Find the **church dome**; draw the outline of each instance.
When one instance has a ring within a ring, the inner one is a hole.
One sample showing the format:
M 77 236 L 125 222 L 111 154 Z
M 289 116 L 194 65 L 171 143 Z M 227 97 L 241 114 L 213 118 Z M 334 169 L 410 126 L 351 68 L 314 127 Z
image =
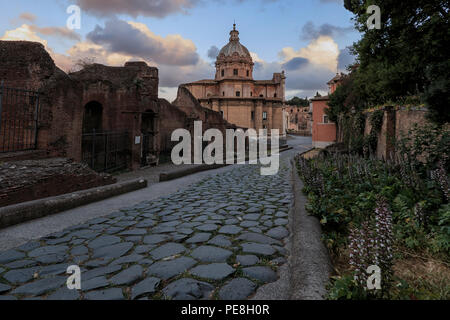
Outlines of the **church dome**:
M 246 47 L 239 42 L 239 32 L 240 31 L 236 30 L 236 26 L 235 23 L 233 29 L 230 33 L 230 39 L 229 43 L 222 48 L 219 53 L 218 57 L 231 57 L 236 53 L 241 57 L 243 57 L 251 60 L 251 56 L 250 53 Z

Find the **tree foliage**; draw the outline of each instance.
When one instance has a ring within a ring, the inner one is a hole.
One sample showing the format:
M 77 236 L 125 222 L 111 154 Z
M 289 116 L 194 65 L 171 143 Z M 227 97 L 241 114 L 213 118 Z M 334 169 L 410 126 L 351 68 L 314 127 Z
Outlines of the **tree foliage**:
M 339 108 L 350 107 L 361 108 L 360 102 L 364 101 L 370 106 L 388 103 L 401 103 L 413 95 L 419 97 L 430 108 L 430 116 L 438 122 L 448 122 L 450 118 L 449 106 L 450 70 L 450 64 L 448 50 L 450 46 L 449 9 L 449 2 L 442 0 L 410 0 L 406 1 L 390 0 L 377 1 L 371 0 L 345 0 L 345 7 L 355 15 L 353 19 L 356 27 L 362 34 L 362 39 L 353 45 L 353 52 L 357 57 L 359 67 L 352 76 L 350 87 L 335 92 L 336 99 L 340 101 Z M 381 29 L 368 30 L 367 21 L 370 15 L 366 9 L 371 5 L 378 5 L 381 10 Z M 347 91 L 347 98 L 343 98 L 343 91 Z
M 305 107 L 309 106 L 310 103 L 308 99 L 306 99 L 300 98 L 296 96 L 291 99 L 287 101 L 286 100 L 286 104 L 292 106 Z

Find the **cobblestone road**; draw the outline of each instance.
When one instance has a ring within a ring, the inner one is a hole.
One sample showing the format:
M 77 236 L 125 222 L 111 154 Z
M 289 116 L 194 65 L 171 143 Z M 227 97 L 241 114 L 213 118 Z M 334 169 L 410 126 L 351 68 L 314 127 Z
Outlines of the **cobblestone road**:
M 193 185 L 187 189 L 167 197 L 145 202 L 71 228 L 5 252 L 0 252 L 0 299 L 61 299 L 65 300 L 82 299 L 245 299 L 253 295 L 259 286 L 277 280 L 277 266 L 284 264 L 288 253 L 284 247 L 284 240 L 288 235 L 288 213 L 292 200 L 292 194 L 289 178 L 290 167 L 287 156 L 282 158 L 278 176 L 261 176 L 259 166 L 249 165 L 239 165 L 225 175 L 216 175 Z M 82 290 L 70 290 L 66 288 L 67 266 L 80 265 Z

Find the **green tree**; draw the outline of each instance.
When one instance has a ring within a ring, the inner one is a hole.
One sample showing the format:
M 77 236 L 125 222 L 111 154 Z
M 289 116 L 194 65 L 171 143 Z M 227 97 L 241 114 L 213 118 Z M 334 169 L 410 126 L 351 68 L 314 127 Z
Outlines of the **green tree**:
M 355 14 L 354 20 L 356 28 L 363 34 L 362 39 L 354 44 L 353 51 L 357 56 L 359 67 L 354 83 L 356 95 L 365 97 L 369 105 L 382 104 L 388 102 L 400 103 L 411 96 L 418 96 L 424 101 L 431 111 L 430 116 L 438 122 L 448 122 L 450 118 L 449 106 L 450 68 L 448 51 L 450 35 L 449 20 L 449 2 L 442 0 L 410 0 L 406 1 L 390 0 L 377 1 L 373 0 L 345 0 L 345 7 Z M 367 21 L 370 15 L 366 9 L 371 5 L 378 5 L 381 10 L 381 29 L 368 30 Z

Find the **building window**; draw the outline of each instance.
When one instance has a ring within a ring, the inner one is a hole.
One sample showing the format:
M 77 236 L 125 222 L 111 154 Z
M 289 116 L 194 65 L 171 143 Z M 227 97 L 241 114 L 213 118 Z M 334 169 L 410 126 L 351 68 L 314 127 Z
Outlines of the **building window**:
M 326 115 L 324 115 L 323 118 L 323 123 L 326 124 L 330 123 L 329 120 L 328 116 Z
M 223 92 L 223 96 L 225 96 L 225 92 Z
M 236 97 L 240 97 L 240 91 L 236 91 Z
M 224 77 L 224 70 L 222 68 L 221 72 L 221 76 Z
M 277 98 L 277 93 L 275 93 L 274 96 L 274 98 Z
M 249 70 L 247 70 L 247 77 L 249 77 Z
M 265 125 L 263 125 L 263 129 L 267 129 L 267 126 Z
M 263 95 L 261 93 L 260 97 L 263 98 Z
M 238 69 L 233 69 L 233 73 L 236 77 L 238 74 Z
M 267 120 L 267 112 L 263 112 L 263 120 Z
M 251 91 L 250 94 L 251 98 L 253 95 L 253 93 Z
M 222 111 L 220 111 L 221 114 L 223 118 L 224 116 L 224 112 Z
M 255 112 L 253 111 L 251 111 L 251 120 L 253 121 L 255 118 Z

